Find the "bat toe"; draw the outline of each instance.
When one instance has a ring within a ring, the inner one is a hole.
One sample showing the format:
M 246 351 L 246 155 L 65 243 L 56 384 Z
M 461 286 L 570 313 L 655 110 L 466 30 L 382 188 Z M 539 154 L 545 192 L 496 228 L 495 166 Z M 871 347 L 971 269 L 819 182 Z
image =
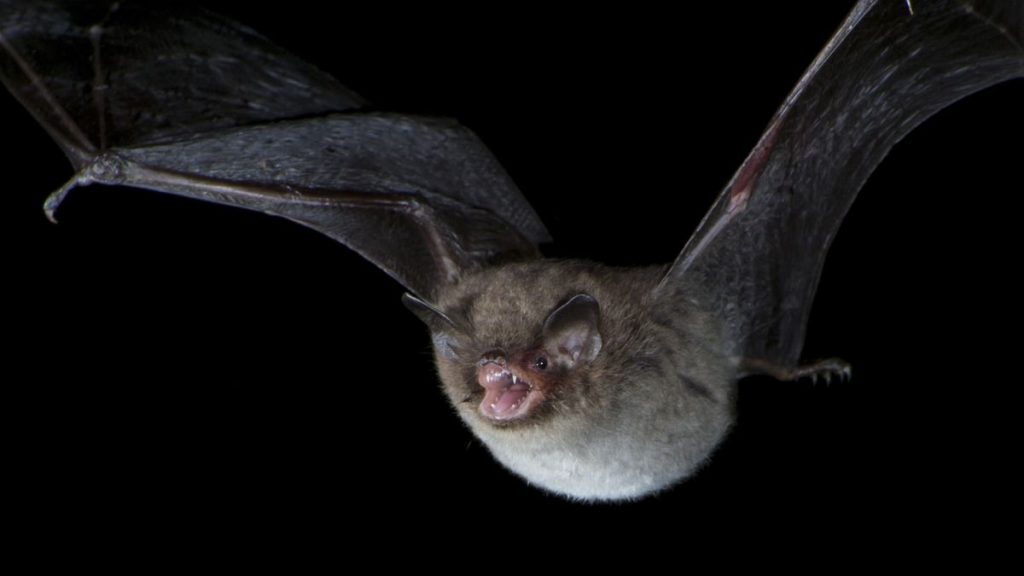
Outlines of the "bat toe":
M 847 362 L 839 358 L 829 358 L 808 364 L 796 366 L 791 368 L 780 366 L 756 359 L 745 359 L 741 364 L 744 375 L 764 374 L 782 381 L 795 381 L 809 378 L 815 385 L 821 380 L 830 385 L 835 378 L 842 383 L 852 380 L 852 366 Z

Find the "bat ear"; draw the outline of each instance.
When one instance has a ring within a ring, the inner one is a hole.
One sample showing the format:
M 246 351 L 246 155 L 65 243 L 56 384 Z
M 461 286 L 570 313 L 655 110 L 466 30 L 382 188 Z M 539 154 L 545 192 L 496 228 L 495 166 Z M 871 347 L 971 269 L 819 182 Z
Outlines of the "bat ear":
M 600 312 L 597 300 L 583 292 L 574 296 L 552 312 L 545 321 L 543 329 L 543 338 L 545 347 L 549 352 L 556 353 L 560 362 L 571 368 L 580 361 L 589 362 L 596 358 L 602 347 L 602 338 L 599 330 Z
M 456 325 L 449 316 L 435 306 L 409 293 L 405 293 L 402 297 L 403 304 L 427 325 L 431 332 L 435 347 L 446 359 L 455 360 L 454 334 L 457 330 Z
M 405 306 L 426 324 L 433 331 L 437 331 L 455 328 L 455 323 L 443 312 L 435 306 L 407 292 L 402 297 L 402 301 Z

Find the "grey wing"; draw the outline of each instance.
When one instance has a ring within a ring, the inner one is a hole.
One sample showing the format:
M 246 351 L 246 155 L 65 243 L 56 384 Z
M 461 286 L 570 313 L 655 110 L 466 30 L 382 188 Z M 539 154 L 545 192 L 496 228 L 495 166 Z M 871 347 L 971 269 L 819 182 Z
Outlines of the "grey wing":
M 549 239 L 545 228 L 505 171 L 472 132 L 452 121 L 360 111 L 362 100 L 328 75 L 279 48 L 246 27 L 207 11 L 148 7 L 127 2 L 0 1 L 0 79 L 60 145 L 77 170 L 76 177 L 46 202 L 50 215 L 70 188 L 88 183 L 123 184 L 249 208 L 284 217 L 316 229 L 364 255 L 412 291 L 430 299 L 442 284 L 455 280 L 465 270 L 498 260 L 536 256 L 536 245 Z
M 794 368 L 800 357 L 808 315 L 827 250 L 841 222 L 864 182 L 895 143 L 935 112 L 972 93 L 1008 79 L 1024 76 L 1024 2 L 974 2 L 947 0 L 861 0 L 779 109 L 756 147 L 730 181 L 666 275 L 658 289 L 661 297 L 694 301 L 724 318 L 726 337 L 735 346 L 730 352 L 749 366 L 771 366 L 774 372 Z
M 249 28 L 201 9 L 184 10 L 129 2 L 89 2 L 0 0 L 0 45 L 3 49 L 0 72 L 6 86 L 48 130 L 79 170 L 98 150 L 174 141 L 214 130 L 289 118 L 356 109 L 364 103 L 361 98 L 318 69 L 279 48 Z

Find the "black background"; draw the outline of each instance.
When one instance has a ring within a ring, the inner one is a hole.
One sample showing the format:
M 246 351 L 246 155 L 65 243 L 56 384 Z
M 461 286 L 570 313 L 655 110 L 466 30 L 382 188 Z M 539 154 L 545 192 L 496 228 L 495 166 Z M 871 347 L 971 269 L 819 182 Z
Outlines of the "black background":
M 97 517 L 143 527 L 184 519 L 197 531 L 225 537 L 250 532 L 331 541 L 355 525 L 363 537 L 385 536 L 396 527 L 431 534 L 442 520 L 461 521 L 452 545 L 470 544 L 477 533 L 527 518 L 582 519 L 599 531 L 669 520 L 673 530 L 754 527 L 827 533 L 860 524 L 869 542 L 924 528 L 951 535 L 976 530 L 982 514 L 1009 513 L 1019 491 L 1009 479 L 1019 430 L 1013 391 L 1019 385 L 1019 233 L 1024 83 L 1016 80 L 944 110 L 896 147 L 865 187 L 833 245 L 811 319 L 805 357 L 842 356 L 854 364 L 853 382 L 832 385 L 752 379 L 740 382 L 738 425 L 703 473 L 664 494 L 628 505 L 582 505 L 544 494 L 501 469 L 453 415 L 435 382 L 425 329 L 399 303 L 401 288 L 367 262 L 311 231 L 271 217 L 133 190 L 95 187 L 73 191 L 53 227 L 41 214 L 42 199 L 72 174 L 60 151 L 7 94 L 0 95 L 0 116 L 8 149 L 3 160 L 4 362 L 15 433 L 10 438 L 39 506 L 86 526 Z M 211 3 L 335 76 L 382 109 L 456 117 L 480 135 L 530 199 L 557 241 L 546 253 L 630 265 L 671 261 L 803 70 L 840 22 L 848 3 L 654 8 L 635 6 L 560 11 L 520 4 L 454 10 L 341 7 L 296 2 L 264 7 Z M 533 522 L 537 532 L 564 528 Z

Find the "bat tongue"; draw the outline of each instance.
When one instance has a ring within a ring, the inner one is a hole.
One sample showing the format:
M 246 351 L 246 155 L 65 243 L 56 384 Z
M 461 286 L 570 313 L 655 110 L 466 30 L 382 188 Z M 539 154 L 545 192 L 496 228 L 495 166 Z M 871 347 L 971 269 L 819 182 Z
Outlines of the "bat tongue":
M 529 393 L 529 386 L 522 382 L 518 382 L 503 388 L 488 388 L 483 401 L 482 406 L 487 414 L 500 419 L 504 417 L 508 417 L 515 413 L 515 409 L 519 406 Z

